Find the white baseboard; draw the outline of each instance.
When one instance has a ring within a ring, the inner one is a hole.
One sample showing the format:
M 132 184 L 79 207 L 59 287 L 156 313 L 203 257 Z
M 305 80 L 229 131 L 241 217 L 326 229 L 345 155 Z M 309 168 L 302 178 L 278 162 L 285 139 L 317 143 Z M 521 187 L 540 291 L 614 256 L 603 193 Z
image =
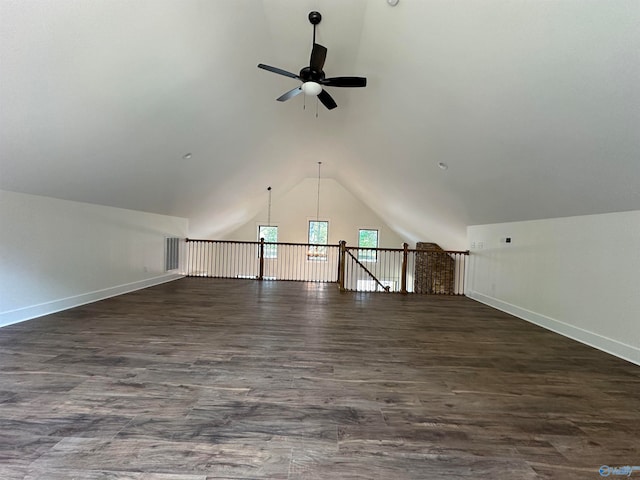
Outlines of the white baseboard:
M 580 328 L 561 321 L 517 306 L 489 296 L 474 291 L 470 291 L 466 293 L 468 297 L 487 305 L 567 337 L 638 365 L 640 365 L 640 348 L 635 347 L 621 342 Z
M 182 278 L 184 275 L 173 273 L 169 273 L 164 275 L 130 283 L 111 287 L 51 301 L 4 312 L 0 312 L 0 327 L 6 326 L 83 305 L 127 293 L 157 285 Z

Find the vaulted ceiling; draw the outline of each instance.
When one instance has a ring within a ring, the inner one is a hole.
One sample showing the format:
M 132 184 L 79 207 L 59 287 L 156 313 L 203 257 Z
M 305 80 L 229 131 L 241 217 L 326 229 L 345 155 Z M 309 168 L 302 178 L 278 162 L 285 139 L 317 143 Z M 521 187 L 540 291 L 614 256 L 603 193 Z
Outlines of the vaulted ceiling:
M 462 246 L 465 225 L 640 209 L 640 0 L 401 0 L 395 8 L 382 0 L 5 0 L 0 3 L 0 188 L 60 198 L 188 217 L 196 235 L 220 236 L 250 218 L 264 203 L 266 186 L 272 186 L 276 195 L 317 172 L 317 161 L 323 161 L 323 175 L 334 178 L 373 208 L 392 227 L 410 240 L 437 240 L 447 246 Z M 295 72 L 309 63 L 312 28 L 306 17 L 311 10 L 319 10 L 324 17 L 317 30 L 317 41 L 329 48 L 325 69 L 328 76 L 357 75 L 369 78 L 365 89 L 328 89 L 340 107 L 329 112 L 311 98 L 296 97 L 283 104 L 274 99 L 297 84 L 295 80 L 255 68 L 261 62 Z

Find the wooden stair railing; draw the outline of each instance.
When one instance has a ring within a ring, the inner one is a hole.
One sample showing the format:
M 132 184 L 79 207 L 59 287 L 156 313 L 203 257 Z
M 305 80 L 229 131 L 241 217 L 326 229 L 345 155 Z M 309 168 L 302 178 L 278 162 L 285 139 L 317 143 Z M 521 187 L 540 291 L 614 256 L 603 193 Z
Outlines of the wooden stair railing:
M 355 264 L 359 266 L 372 279 L 376 282 L 376 284 L 386 292 L 389 293 L 391 287 L 384 286 L 380 280 L 366 267 L 365 267 L 361 261 L 356 258 L 348 249 L 347 251 L 346 242 L 343 240 L 340 244 L 340 252 L 341 254 L 339 275 L 338 280 L 340 284 L 340 290 L 344 292 L 344 272 L 346 256 L 349 255 Z

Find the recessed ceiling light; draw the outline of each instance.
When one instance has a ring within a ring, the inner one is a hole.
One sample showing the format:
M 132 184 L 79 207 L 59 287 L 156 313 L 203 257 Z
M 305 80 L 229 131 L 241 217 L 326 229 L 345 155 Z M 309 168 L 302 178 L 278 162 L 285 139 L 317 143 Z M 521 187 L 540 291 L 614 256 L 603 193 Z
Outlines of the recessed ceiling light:
M 399 0 L 387 0 L 387 2 L 390 6 L 394 6 L 395 7 L 399 2 Z
M 439 162 L 438 165 L 439 168 L 443 170 L 447 170 L 448 169 L 448 165 L 447 164 L 443 162 Z
M 191 153 L 188 153 L 184 154 L 182 158 L 184 159 L 188 159 L 192 158 L 192 154 Z

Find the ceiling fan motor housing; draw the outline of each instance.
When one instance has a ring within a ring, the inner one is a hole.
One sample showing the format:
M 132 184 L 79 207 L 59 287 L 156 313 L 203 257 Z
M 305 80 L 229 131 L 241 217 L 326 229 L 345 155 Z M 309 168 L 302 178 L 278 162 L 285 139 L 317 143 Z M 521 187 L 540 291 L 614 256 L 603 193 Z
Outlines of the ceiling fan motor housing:
M 305 67 L 300 70 L 299 77 L 304 82 L 310 81 L 319 82 L 325 78 L 325 73 L 322 71 L 317 71 L 313 70 L 309 67 Z
M 317 11 L 313 11 L 309 13 L 308 18 L 311 24 L 316 25 L 320 23 L 322 18 L 321 14 Z

